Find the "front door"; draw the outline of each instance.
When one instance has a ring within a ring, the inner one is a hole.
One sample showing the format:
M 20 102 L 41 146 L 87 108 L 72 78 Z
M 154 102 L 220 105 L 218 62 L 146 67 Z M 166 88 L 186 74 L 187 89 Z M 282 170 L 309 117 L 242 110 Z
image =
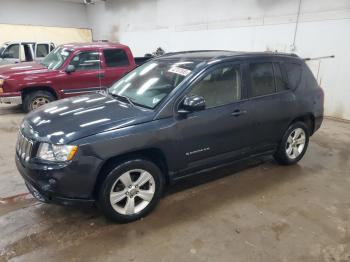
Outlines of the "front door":
M 104 74 L 101 68 L 100 57 L 99 52 L 95 51 L 83 51 L 74 55 L 69 65 L 73 65 L 75 67 L 75 71 L 67 74 L 63 77 L 57 81 L 61 94 L 65 97 L 80 95 L 92 92 L 96 92 L 101 89 L 102 81 Z
M 192 172 L 207 165 L 209 166 L 221 162 L 240 157 L 245 149 L 249 148 L 252 133 L 251 127 L 252 123 L 251 114 L 252 109 L 249 101 L 245 99 L 244 84 L 242 76 L 242 66 L 239 64 L 226 64 L 212 69 L 193 85 L 187 95 L 196 95 L 204 97 L 207 109 L 192 113 L 183 118 L 179 117 L 177 124 L 178 128 L 179 137 L 181 152 L 184 155 L 186 164 L 185 171 Z

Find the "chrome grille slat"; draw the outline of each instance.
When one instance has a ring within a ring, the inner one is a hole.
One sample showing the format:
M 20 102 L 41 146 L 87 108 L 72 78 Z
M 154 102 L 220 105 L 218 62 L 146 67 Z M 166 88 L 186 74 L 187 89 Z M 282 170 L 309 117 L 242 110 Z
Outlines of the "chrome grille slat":
M 30 160 L 32 152 L 33 146 L 33 141 L 23 136 L 24 135 L 20 132 L 19 131 L 18 137 L 16 149 L 18 156 L 20 157 L 22 161 L 26 161 L 27 162 Z

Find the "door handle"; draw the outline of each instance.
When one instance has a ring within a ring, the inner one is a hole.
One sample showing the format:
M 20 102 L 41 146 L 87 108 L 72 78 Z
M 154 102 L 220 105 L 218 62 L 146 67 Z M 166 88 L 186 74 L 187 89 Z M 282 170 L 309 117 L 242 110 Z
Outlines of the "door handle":
M 230 114 L 233 116 L 239 116 L 247 113 L 247 111 L 246 110 L 242 110 L 238 109 L 234 111 Z
M 103 73 L 98 73 L 97 76 L 100 80 L 101 79 L 105 77 L 105 74 Z

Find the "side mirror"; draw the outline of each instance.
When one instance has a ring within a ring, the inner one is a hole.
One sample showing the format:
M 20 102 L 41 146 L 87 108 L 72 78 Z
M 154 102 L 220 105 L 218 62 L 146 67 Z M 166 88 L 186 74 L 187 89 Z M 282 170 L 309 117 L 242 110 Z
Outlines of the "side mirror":
M 76 69 L 74 65 L 68 65 L 65 71 L 65 72 L 69 74 L 76 71 Z
M 191 112 L 199 111 L 204 110 L 206 106 L 205 103 L 205 99 L 201 96 L 193 95 L 191 96 L 186 96 L 178 111 L 178 113 L 183 114 L 187 114 Z

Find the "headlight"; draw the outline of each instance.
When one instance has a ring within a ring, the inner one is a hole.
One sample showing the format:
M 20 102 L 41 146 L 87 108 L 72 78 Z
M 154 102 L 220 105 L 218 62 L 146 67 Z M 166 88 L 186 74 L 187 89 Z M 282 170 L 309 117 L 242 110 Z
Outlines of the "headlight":
M 41 143 L 38 150 L 37 157 L 44 160 L 51 161 L 60 162 L 72 160 L 74 156 L 77 151 L 78 147 L 73 145 L 57 145 L 46 143 Z
M 0 85 L 1 87 L 4 83 L 4 79 L 0 79 Z

